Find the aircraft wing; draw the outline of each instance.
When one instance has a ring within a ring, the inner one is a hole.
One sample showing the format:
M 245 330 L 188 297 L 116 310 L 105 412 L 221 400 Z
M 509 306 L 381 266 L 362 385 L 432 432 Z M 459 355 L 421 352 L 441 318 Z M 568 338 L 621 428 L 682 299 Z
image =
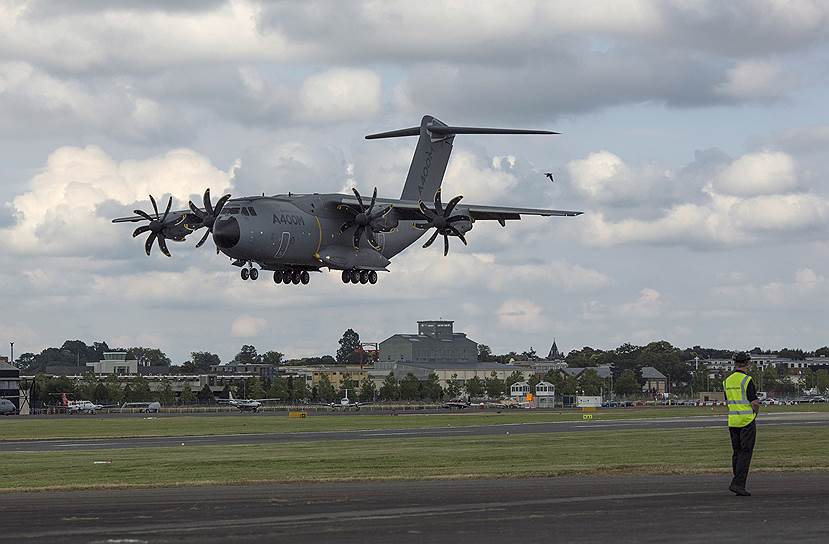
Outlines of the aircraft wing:
M 507 220 L 520 220 L 522 215 L 549 216 L 574 217 L 583 214 L 578 211 L 492 206 L 459 203 L 458 207 L 467 212 L 475 220 L 496 220 L 502 223 Z M 420 210 L 418 201 L 387 199 L 378 198 L 375 206 L 383 206 L 392 205 L 400 220 L 421 220 L 425 218 Z M 357 206 L 360 205 L 355 197 L 344 195 L 339 199 L 338 204 L 342 205 Z M 434 204 L 427 202 L 427 206 L 431 209 Z

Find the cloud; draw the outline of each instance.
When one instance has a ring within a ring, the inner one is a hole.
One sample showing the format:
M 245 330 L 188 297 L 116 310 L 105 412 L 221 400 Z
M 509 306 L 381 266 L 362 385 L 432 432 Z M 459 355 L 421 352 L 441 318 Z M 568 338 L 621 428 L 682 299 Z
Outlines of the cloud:
M 56 150 L 49 156 L 45 168 L 30 180 L 28 191 L 14 198 L 10 204 L 16 219 L 14 225 L 0 230 L 8 250 L 20 254 L 55 255 L 78 255 L 103 254 L 123 244 L 128 229 L 110 224 L 112 217 L 101 216 L 99 207 L 112 201 L 123 206 L 123 214 L 132 215 L 128 206 L 138 203 L 141 208 L 147 209 L 146 195 L 171 195 L 174 199 L 176 208 L 183 209 L 190 198 L 200 194 L 209 186 L 216 195 L 231 188 L 233 171 L 224 172 L 214 167 L 206 157 L 187 149 L 174 150 L 148 159 L 117 161 L 97 146 L 65 147 Z
M 726 75 L 726 80 L 715 86 L 714 93 L 738 100 L 770 100 L 777 99 L 785 95 L 793 86 L 792 77 L 785 74 L 779 62 L 748 60 L 739 62 L 729 69 Z
M 511 299 L 506 301 L 498 308 L 497 313 L 499 324 L 508 329 L 525 331 L 530 330 L 537 331 L 544 330 L 547 325 L 546 321 L 542 314 L 542 308 L 529 300 L 515 299 Z
M 233 320 L 231 327 L 231 333 L 233 337 L 242 338 L 247 338 L 259 336 L 264 330 L 267 324 L 265 319 L 253 317 L 248 315 L 242 315 Z
M 381 82 L 379 76 L 369 69 L 348 69 L 340 68 L 314 75 L 305 79 L 299 92 L 301 117 L 305 121 L 325 123 L 372 117 L 380 110 Z
M 619 156 L 607 151 L 600 151 L 589 154 L 586 158 L 569 161 L 567 165 L 571 184 L 580 195 L 592 201 L 617 204 L 631 203 L 645 200 L 652 202 L 657 193 L 664 193 L 673 176 L 671 171 L 661 170 L 651 165 L 634 168 L 627 165 Z
M 792 157 L 784 152 L 776 151 L 762 151 L 754 153 L 749 153 L 738 158 L 725 168 L 713 181 L 713 188 L 720 193 L 743 196 L 768 195 L 788 192 L 796 188 L 798 182 L 796 165 Z

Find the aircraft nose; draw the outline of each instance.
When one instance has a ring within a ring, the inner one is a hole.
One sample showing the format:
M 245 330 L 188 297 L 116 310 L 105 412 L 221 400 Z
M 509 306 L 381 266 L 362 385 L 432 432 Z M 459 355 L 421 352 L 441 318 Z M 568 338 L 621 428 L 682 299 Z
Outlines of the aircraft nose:
M 217 246 L 222 249 L 231 249 L 240 241 L 240 229 L 238 221 L 235 217 L 230 217 L 225 219 L 219 219 L 214 223 L 213 237 Z

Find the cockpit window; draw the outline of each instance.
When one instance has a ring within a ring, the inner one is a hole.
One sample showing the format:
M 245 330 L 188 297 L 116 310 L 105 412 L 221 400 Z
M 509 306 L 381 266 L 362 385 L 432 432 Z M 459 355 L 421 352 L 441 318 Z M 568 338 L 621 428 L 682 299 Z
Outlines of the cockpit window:
M 248 209 L 247 207 L 242 207 L 241 210 L 242 215 L 245 216 L 249 216 Z
M 253 207 L 249 207 L 248 209 L 250 213 L 251 216 L 257 216 L 257 214 L 254 208 Z
M 225 208 L 224 207 L 223 212 L 231 215 L 235 215 L 239 214 L 240 210 L 238 207 L 228 207 L 230 208 Z

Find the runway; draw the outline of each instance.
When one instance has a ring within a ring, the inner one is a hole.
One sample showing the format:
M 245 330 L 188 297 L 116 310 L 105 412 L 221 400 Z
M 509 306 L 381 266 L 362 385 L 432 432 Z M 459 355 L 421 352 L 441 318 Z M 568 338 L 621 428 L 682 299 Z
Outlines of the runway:
M 3 452 L 31 452 L 160 447 L 189 446 L 211 446 L 300 442 L 309 442 L 327 440 L 358 440 L 384 438 L 414 438 L 460 436 L 481 436 L 511 433 L 516 435 L 539 433 L 584 432 L 597 432 L 613 430 L 704 428 L 725 428 L 725 416 L 706 416 L 580 421 L 518 423 L 444 427 L 338 431 L 243 434 L 130 438 L 26 440 L 0 441 Z M 829 426 L 829 412 L 791 412 L 762 415 L 759 424 L 763 426 Z
M 0 542 L 65 542 L 72 543 L 113 542 L 158 543 L 269 542 L 316 543 L 324 542 L 400 544 L 430 542 L 659 542 L 796 541 L 804 543 L 829 541 L 829 520 L 824 513 L 829 494 L 829 473 L 778 473 L 751 475 L 749 482 L 753 497 L 738 498 L 727 491 L 727 475 L 670 476 L 598 476 L 511 480 L 309 483 L 234 487 L 205 487 L 8 494 L 0 495 L 0 517 L 3 521 Z

